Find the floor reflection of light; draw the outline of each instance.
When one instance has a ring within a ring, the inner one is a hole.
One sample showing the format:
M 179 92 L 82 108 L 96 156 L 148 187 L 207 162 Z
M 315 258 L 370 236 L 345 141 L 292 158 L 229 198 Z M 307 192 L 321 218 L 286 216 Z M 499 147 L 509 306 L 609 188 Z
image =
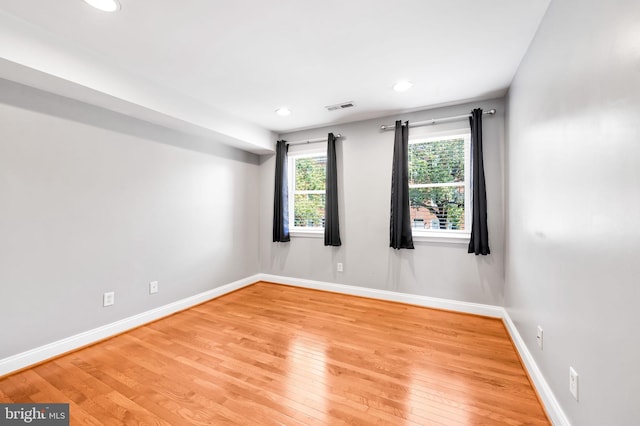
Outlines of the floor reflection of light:
M 446 424 L 473 424 L 468 412 L 465 408 L 466 402 L 462 396 L 455 397 L 443 389 L 442 385 L 446 383 L 446 388 L 465 393 L 467 387 L 463 380 L 459 380 L 452 374 L 447 374 L 444 378 L 442 372 L 435 372 L 420 366 L 415 366 L 410 373 L 410 383 L 408 387 L 407 404 L 409 408 L 407 420 L 422 424 L 426 421 L 439 422 Z
M 286 390 L 288 398 L 308 407 L 312 407 L 314 411 L 306 413 L 321 421 L 327 421 L 327 387 L 326 348 L 324 343 L 315 340 L 311 337 L 302 335 L 296 335 L 290 345 L 287 356 L 288 366 Z

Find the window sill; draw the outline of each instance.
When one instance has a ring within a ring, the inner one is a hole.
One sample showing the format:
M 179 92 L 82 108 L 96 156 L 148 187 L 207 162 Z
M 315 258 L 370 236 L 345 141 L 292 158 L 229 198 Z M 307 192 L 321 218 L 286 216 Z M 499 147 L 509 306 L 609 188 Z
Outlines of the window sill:
M 454 233 L 419 231 L 413 231 L 413 238 L 414 242 L 423 243 L 443 243 L 460 244 L 464 244 L 468 245 L 470 240 L 470 234 L 466 233 Z
M 470 240 L 470 234 L 464 233 L 457 234 L 455 233 L 427 232 L 419 232 L 413 231 L 413 241 L 419 243 L 439 243 L 462 244 L 468 245 Z M 295 230 L 290 230 L 290 236 L 297 238 L 324 238 L 324 229 L 305 230 L 297 229 Z
M 324 229 L 293 229 L 295 230 L 290 230 L 290 236 L 292 237 L 315 238 L 324 238 Z

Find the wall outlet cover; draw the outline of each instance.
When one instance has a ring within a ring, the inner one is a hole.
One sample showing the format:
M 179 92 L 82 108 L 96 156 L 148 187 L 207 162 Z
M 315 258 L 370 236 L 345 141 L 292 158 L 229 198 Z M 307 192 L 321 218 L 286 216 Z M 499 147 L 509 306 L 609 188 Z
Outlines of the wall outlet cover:
M 541 326 L 539 324 L 537 327 L 537 331 L 536 340 L 538 345 L 541 350 L 543 349 L 543 330 Z
M 105 292 L 103 295 L 103 306 L 105 307 L 113 305 L 115 301 L 115 294 L 112 290 L 112 292 Z
M 579 376 L 577 372 L 570 365 L 569 374 L 570 372 L 569 379 L 569 389 L 571 393 L 576 400 L 577 401 L 578 400 L 579 380 Z
M 159 281 L 151 281 L 149 284 L 149 292 L 150 294 L 154 294 L 158 292 L 159 291 L 158 282 Z

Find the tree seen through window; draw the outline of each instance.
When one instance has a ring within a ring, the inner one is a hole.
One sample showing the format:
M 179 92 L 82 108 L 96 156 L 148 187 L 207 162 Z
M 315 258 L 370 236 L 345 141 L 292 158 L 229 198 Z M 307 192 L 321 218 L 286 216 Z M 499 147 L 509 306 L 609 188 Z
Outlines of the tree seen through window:
M 295 178 L 293 219 L 295 227 L 323 227 L 325 218 L 325 205 L 326 155 L 316 155 L 318 156 L 294 158 L 294 165 Z
M 460 138 L 413 143 L 409 143 L 409 193 L 412 223 L 415 228 L 465 230 L 465 138 Z

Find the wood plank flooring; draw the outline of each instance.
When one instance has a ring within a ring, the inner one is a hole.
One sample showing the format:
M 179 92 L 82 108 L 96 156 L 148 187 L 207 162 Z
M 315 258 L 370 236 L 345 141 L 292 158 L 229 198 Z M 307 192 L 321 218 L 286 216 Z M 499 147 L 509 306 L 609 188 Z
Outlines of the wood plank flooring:
M 198 306 L 0 380 L 0 402 L 69 402 L 72 425 L 220 425 L 225 424 L 276 425 L 489 425 L 550 424 L 527 377 L 501 320 L 260 282 Z

